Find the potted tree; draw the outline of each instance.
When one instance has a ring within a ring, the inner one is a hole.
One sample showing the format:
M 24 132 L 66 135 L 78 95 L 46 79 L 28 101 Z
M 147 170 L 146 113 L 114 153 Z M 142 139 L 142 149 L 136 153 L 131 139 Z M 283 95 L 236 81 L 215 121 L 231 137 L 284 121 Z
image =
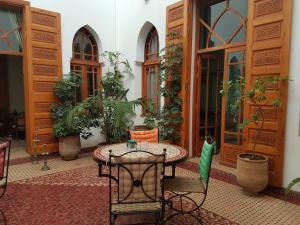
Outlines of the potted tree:
M 72 160 L 77 158 L 80 152 L 81 148 L 80 135 L 86 139 L 91 135 L 89 128 L 91 124 L 87 114 L 82 113 L 81 115 L 75 113 L 76 106 L 77 102 L 76 95 L 80 90 L 81 84 L 81 76 L 77 74 L 71 74 L 64 75 L 63 78 L 54 85 L 54 94 L 59 98 L 59 103 L 52 106 L 51 113 L 54 120 L 53 132 L 55 137 L 59 138 L 59 152 L 63 160 Z
M 245 118 L 240 126 L 240 130 L 252 123 L 256 128 L 256 133 L 254 138 L 252 151 L 242 153 L 237 156 L 237 172 L 236 170 L 237 181 L 244 190 L 251 193 L 258 193 L 266 188 L 268 184 L 268 159 L 267 157 L 256 152 L 257 142 L 258 139 L 261 134 L 265 121 L 263 110 L 263 106 L 267 100 L 266 92 L 268 88 L 272 83 L 281 81 L 282 79 L 272 77 L 258 78 L 247 90 L 245 87 L 245 77 L 240 77 L 234 81 L 228 81 L 223 83 L 223 88 L 220 93 L 224 96 L 228 96 L 228 93 L 234 93 L 236 101 L 228 106 L 231 114 L 237 111 L 240 104 L 247 103 L 255 106 L 256 110 L 254 114 L 249 118 Z M 275 98 L 272 100 L 273 107 L 279 107 L 281 103 L 280 99 Z

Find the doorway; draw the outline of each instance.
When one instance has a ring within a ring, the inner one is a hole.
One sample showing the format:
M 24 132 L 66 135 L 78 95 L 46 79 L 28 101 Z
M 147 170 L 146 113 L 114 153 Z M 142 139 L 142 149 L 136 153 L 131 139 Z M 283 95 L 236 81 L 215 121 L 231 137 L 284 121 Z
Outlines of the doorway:
M 222 99 L 221 95 L 219 94 L 223 79 L 224 73 L 224 52 L 223 50 L 217 51 L 201 54 L 198 57 L 198 65 L 200 65 L 198 86 L 197 93 L 197 105 L 199 106 L 197 112 L 197 127 L 196 140 L 197 144 L 196 155 L 200 155 L 202 146 L 205 139 L 209 137 L 213 137 L 217 140 L 220 140 L 221 132 L 221 121 Z M 220 148 L 220 143 L 217 141 L 217 148 Z
M 26 135 L 25 112 L 24 87 L 23 64 L 23 57 L 21 56 L 0 54 L 0 103 L 0 137 L 4 139 L 11 135 L 14 140 L 13 144 L 12 149 L 18 151 L 25 151 L 26 147 Z

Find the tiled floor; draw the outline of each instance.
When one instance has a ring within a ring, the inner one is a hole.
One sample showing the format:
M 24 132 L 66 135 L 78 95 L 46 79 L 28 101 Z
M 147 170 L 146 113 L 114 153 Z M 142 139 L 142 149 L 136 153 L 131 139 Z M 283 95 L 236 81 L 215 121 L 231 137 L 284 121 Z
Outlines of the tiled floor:
M 300 206 L 266 195 L 250 196 L 242 192 L 241 188 L 236 185 L 225 182 L 215 178 L 210 179 L 208 197 L 204 204 L 204 208 L 239 224 L 268 225 L 300 225 Z M 59 157 L 48 160 L 48 164 L 51 168 L 48 172 L 40 171 L 44 161 L 39 161 L 39 164 L 34 165 L 30 162 L 10 166 L 10 174 L 9 181 L 22 181 L 24 179 L 70 170 L 91 166 L 96 166 L 96 164 L 89 153 L 80 154 L 80 158 L 74 161 L 62 161 Z M 235 169 L 226 167 L 219 164 L 219 156 L 214 156 L 213 167 L 231 174 L 235 174 Z M 177 175 L 196 177 L 199 175 L 198 174 L 189 170 L 182 168 L 177 168 Z M 11 151 L 14 159 L 22 155 L 15 151 Z M 199 158 L 191 158 L 190 162 L 198 162 Z

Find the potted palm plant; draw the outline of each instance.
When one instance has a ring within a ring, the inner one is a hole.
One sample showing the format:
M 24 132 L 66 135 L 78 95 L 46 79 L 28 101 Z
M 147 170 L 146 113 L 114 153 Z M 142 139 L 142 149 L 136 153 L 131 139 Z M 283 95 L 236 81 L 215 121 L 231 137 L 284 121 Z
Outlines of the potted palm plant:
M 271 77 L 260 78 L 256 79 L 252 86 L 247 89 L 245 87 L 245 77 L 241 77 L 233 81 L 228 81 L 223 83 L 223 88 L 221 91 L 221 95 L 225 96 L 229 93 L 236 93 L 235 100 L 233 103 L 228 106 L 230 110 L 229 111 L 234 114 L 240 105 L 246 102 L 247 103 L 253 105 L 256 109 L 255 113 L 249 118 L 245 118 L 240 126 L 240 130 L 249 124 L 253 124 L 256 130 L 254 138 L 252 151 L 242 153 L 237 156 L 237 181 L 244 190 L 251 193 L 257 193 L 265 189 L 268 184 L 269 175 L 268 174 L 268 158 L 265 156 L 256 152 L 257 142 L 258 139 L 261 134 L 265 121 L 263 110 L 263 106 L 268 99 L 267 98 L 266 92 L 272 83 L 281 81 L 282 79 Z M 280 99 L 274 98 L 272 101 L 273 107 L 279 107 L 281 103 Z
M 77 102 L 76 97 L 77 91 L 80 91 L 81 83 L 81 76 L 78 74 L 74 74 L 70 73 L 63 76 L 63 78 L 54 85 L 54 94 L 59 98 L 59 103 L 52 106 L 51 112 L 54 122 L 53 131 L 55 137 L 59 138 L 59 152 L 63 160 L 72 160 L 77 158 L 80 152 L 81 148 L 80 135 L 86 139 L 92 134 L 89 130 L 90 124 L 91 124 L 87 114 L 76 114 L 75 111 Z
M 135 114 L 134 110 L 135 106 L 140 105 L 141 101 L 140 99 L 129 101 L 127 98 L 127 94 L 130 89 L 125 89 L 123 83 L 125 75 L 128 76 L 132 76 L 132 71 L 127 60 L 121 60 L 121 53 L 115 52 L 106 52 L 103 56 L 109 63 L 110 66 L 106 74 L 102 80 L 102 88 L 99 95 L 89 97 L 74 108 L 75 114 L 80 115 L 85 114 L 90 120 L 90 125 L 94 127 L 99 127 L 106 140 L 107 144 L 117 143 L 125 140 L 127 136 L 127 129 L 129 125 L 133 123 L 131 119 Z

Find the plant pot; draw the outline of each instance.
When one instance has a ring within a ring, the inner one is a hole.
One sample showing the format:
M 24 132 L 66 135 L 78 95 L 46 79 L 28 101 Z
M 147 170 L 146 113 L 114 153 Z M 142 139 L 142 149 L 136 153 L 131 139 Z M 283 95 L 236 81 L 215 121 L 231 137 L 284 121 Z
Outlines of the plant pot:
M 80 136 L 78 135 L 79 136 L 75 135 L 77 136 L 73 136 L 61 137 L 59 140 L 59 153 L 63 160 L 70 161 L 68 160 L 73 160 L 77 158 L 80 152 L 81 148 Z
M 237 165 L 237 181 L 243 189 L 247 192 L 255 194 L 260 192 L 265 189 L 268 184 L 269 179 L 268 170 L 268 158 L 264 156 L 255 154 L 253 159 L 250 159 L 251 155 L 251 154 L 248 153 L 238 154 Z

